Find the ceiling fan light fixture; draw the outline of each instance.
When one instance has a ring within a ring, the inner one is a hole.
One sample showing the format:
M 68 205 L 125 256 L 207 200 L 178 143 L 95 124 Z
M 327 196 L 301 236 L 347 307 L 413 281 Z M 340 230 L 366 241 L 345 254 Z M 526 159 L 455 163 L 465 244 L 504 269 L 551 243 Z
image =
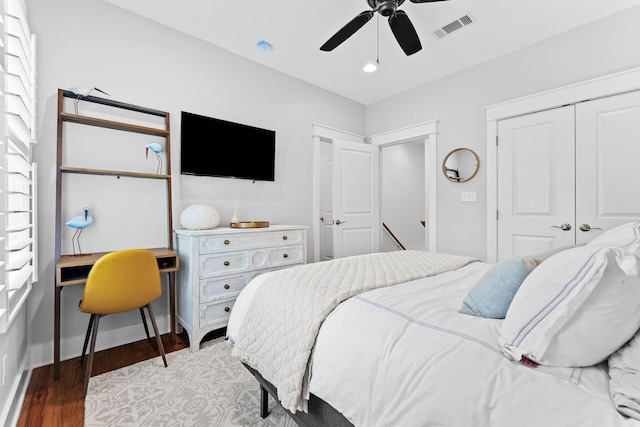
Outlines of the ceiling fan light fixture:
M 380 54 L 379 43 L 379 17 L 377 17 L 376 22 L 376 61 L 374 62 L 368 63 L 363 67 L 363 71 L 366 73 L 371 73 L 376 72 L 380 64 L 380 57 L 379 52 Z
M 364 66 L 363 69 L 364 72 L 369 73 L 375 72 L 377 69 L 379 64 L 376 62 L 374 63 L 369 63 Z
M 388 18 L 388 23 L 396 40 L 404 52 L 408 56 L 414 54 L 422 49 L 419 37 L 413 25 L 406 12 L 398 9 L 406 0 L 366 0 L 371 9 L 363 11 L 341 28 L 319 48 L 323 51 L 332 51 L 355 33 L 367 23 L 376 13 Z M 409 0 L 413 3 L 430 3 L 444 1 L 448 0 Z

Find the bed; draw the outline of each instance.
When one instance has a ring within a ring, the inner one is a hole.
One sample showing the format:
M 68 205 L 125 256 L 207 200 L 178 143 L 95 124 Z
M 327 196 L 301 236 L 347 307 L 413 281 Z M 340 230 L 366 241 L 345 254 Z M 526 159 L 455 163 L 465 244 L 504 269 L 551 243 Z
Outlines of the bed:
M 261 383 L 261 416 L 267 416 L 266 395 L 273 395 L 299 425 L 410 426 L 609 426 L 640 426 L 640 283 L 637 260 L 640 255 L 640 223 L 632 222 L 606 232 L 588 244 L 510 260 L 493 265 L 469 257 L 413 251 L 372 254 L 290 268 L 257 276 L 240 294 L 231 313 L 226 335 L 233 352 Z

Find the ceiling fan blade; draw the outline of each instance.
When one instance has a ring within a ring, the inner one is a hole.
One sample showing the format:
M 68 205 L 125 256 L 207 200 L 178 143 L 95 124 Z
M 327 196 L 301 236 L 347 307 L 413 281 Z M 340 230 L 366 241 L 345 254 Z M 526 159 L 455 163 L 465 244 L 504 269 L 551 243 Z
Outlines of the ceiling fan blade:
M 320 47 L 320 50 L 325 51 L 331 51 L 341 44 L 358 30 L 372 18 L 375 12 L 371 10 L 362 12 L 343 27 L 326 42 Z
M 416 31 L 407 14 L 401 10 L 397 10 L 394 14 L 389 17 L 389 24 L 394 35 L 397 41 L 407 56 L 414 54 L 422 49 L 421 43 Z
M 432 2 L 449 1 L 447 0 L 409 0 L 413 3 L 427 3 Z

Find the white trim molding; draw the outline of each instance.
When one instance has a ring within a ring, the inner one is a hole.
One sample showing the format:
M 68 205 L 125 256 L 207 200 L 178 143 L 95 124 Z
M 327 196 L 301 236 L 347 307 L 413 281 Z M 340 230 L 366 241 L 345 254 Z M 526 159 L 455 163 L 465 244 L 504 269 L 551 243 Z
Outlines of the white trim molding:
M 337 139 L 350 141 L 355 142 L 364 142 L 366 138 L 363 136 L 322 125 L 318 124 L 312 124 L 312 136 L 332 140 Z
M 593 99 L 615 95 L 640 89 L 640 67 L 638 67 L 554 89 L 492 105 L 485 107 L 487 122 L 498 120 L 543 110 Z
M 372 145 L 384 145 L 404 142 L 409 140 L 413 140 L 428 136 L 437 133 L 437 120 L 433 120 L 426 122 L 374 135 L 368 138 Z

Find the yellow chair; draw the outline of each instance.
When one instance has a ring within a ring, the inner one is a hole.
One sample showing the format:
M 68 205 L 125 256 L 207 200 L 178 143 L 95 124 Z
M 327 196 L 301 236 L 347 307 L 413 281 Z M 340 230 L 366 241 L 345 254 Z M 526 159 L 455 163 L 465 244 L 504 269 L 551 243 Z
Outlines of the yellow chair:
M 144 249 L 130 249 L 112 252 L 103 256 L 96 261 L 89 273 L 84 290 L 83 298 L 79 304 L 79 311 L 91 314 L 90 320 L 82 352 L 81 363 L 83 362 L 89 336 L 92 330 L 90 350 L 87 363 L 84 384 L 84 396 L 86 396 L 92 366 L 99 321 L 104 315 L 119 313 L 139 308 L 148 339 L 150 339 L 143 308 L 147 308 L 155 334 L 159 351 L 166 367 L 167 363 L 162 343 L 150 303 L 159 297 L 162 293 L 160 274 L 155 255 L 151 251 Z

